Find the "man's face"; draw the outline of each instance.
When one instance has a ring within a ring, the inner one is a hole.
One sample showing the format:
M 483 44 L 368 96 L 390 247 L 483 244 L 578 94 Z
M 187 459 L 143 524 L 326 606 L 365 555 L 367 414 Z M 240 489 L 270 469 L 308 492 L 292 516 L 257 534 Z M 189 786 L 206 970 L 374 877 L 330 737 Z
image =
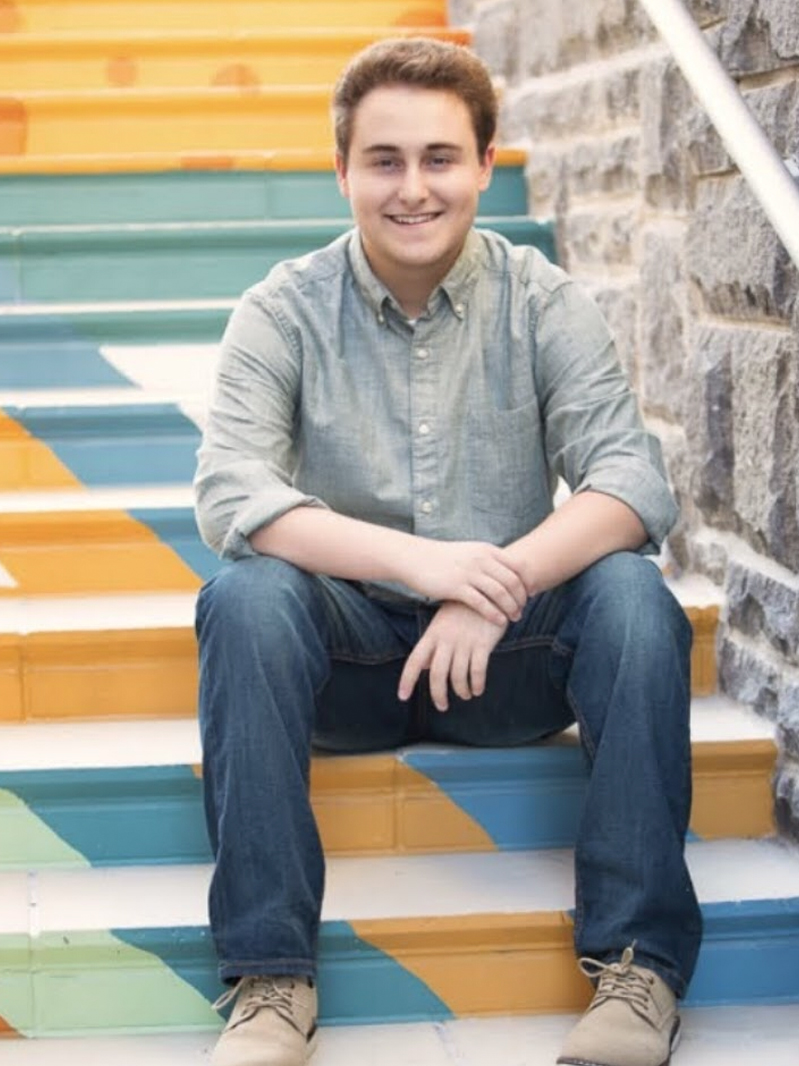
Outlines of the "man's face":
M 364 96 L 355 113 L 348 161 L 337 157 L 336 164 L 340 190 L 350 201 L 354 219 L 360 229 L 364 250 L 375 274 L 400 298 L 410 276 L 430 284 L 428 294 L 441 281 L 457 258 L 476 215 L 479 196 L 489 185 L 494 157 L 493 145 L 480 160 L 469 110 L 462 100 L 451 92 L 399 85 L 379 87 Z

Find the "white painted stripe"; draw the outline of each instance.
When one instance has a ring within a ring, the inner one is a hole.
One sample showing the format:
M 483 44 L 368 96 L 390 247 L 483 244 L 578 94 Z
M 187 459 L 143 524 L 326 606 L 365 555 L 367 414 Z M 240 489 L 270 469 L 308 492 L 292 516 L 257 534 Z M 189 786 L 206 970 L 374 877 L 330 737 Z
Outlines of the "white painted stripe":
M 35 722 L 3 725 L 0 749 L 0 771 L 71 768 L 138 767 L 199 764 L 201 755 L 197 722 L 192 718 L 134 721 Z M 744 707 L 720 696 L 694 699 L 692 706 L 692 738 L 696 741 L 732 741 L 773 739 L 775 726 Z M 575 726 L 548 743 L 571 746 L 577 743 L 577 731 Z M 427 750 L 435 750 L 435 746 L 421 746 L 413 749 L 417 753 Z
M 219 356 L 219 344 L 184 344 L 179 345 L 125 346 L 102 346 L 101 352 L 106 361 L 149 394 L 167 392 L 177 394 L 188 390 L 205 392 L 212 382 Z
M 163 628 L 182 628 L 193 625 L 196 593 L 151 594 L 145 593 L 101 597 L 38 597 L 30 599 L 11 597 L 0 600 L 0 633 L 16 633 L 67 632 Z
M 356 920 L 455 916 L 485 913 L 522 913 L 570 909 L 574 905 L 573 856 L 571 849 L 524 852 L 330 859 L 327 868 L 327 888 L 323 911 L 324 920 Z M 36 875 L 40 919 L 42 931 L 204 925 L 211 869 L 210 865 L 170 867 L 140 867 L 42 871 Z M 799 855 L 774 841 L 731 840 L 691 843 L 686 854 L 698 895 L 702 903 L 799 897 Z M 12 905 L 19 910 L 18 887 L 10 890 Z M 0 875 L 0 889 L 5 880 L 9 875 Z
M 0 493 L 0 514 L 52 513 L 65 511 L 116 510 L 127 510 L 145 508 L 183 508 L 193 506 L 194 498 L 192 487 L 183 484 L 135 486 L 118 488 L 94 487 L 84 487 L 60 491 L 16 492 Z
M 0 392 L 0 407 L 34 408 L 57 407 L 126 407 L 153 404 L 179 404 L 185 401 L 195 402 L 197 397 L 193 394 L 203 386 L 192 387 L 197 384 L 190 379 L 177 391 L 148 392 L 138 388 L 134 385 L 111 388 L 80 388 L 9 390 Z M 199 398 L 205 402 L 201 392 Z
M 18 583 L 0 562 L 0 588 L 14 588 L 18 587 Z M 0 511 L 2 511 L 2 507 L 0 504 Z
M 379 1063 L 383 1066 L 496 1066 L 499 1062 L 515 1066 L 539 1066 L 553 1062 L 577 1016 L 570 1014 L 480 1019 L 457 1019 L 448 1022 L 324 1027 L 312 1061 L 314 1066 L 350 1066 L 354 1063 Z M 684 1066 L 796 1066 L 799 1035 L 799 1005 L 684 1009 L 683 1035 L 674 1064 Z M 217 1034 L 214 1033 L 32 1040 L 19 1040 L 0 1048 L 0 1063 L 21 1066 L 142 1066 L 206 1066 Z
M 112 314 L 145 311 L 153 312 L 209 309 L 216 310 L 232 310 L 236 303 L 237 298 L 191 299 L 96 302 L 0 304 L 0 318 L 36 317 L 49 318 L 60 315 L 79 315 Z

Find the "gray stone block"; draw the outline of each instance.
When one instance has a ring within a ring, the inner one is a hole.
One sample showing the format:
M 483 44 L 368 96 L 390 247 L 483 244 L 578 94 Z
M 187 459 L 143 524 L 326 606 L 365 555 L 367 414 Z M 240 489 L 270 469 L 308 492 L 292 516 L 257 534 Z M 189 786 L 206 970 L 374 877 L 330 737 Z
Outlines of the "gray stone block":
M 785 320 L 790 318 L 797 291 L 797 273 L 778 237 L 743 179 L 738 177 L 708 179 L 699 184 L 695 211 L 691 216 L 687 241 L 687 258 L 690 275 L 707 311 L 718 315 L 744 319 L 772 318 Z
M 775 775 L 774 785 L 775 797 L 775 820 L 779 834 L 799 844 L 799 761 L 783 757 L 779 760 Z
M 719 676 L 722 689 L 733 698 L 751 706 L 758 713 L 779 726 L 781 730 L 793 733 L 799 728 L 799 675 L 771 650 L 737 634 L 727 632 L 718 640 Z
M 620 361 L 631 383 L 635 386 L 637 381 L 636 338 L 636 325 L 639 290 L 637 284 L 631 283 L 626 285 L 590 285 L 589 290 L 606 319 L 613 334 Z
M 730 560 L 726 585 L 727 612 L 725 621 L 728 626 L 750 637 L 766 639 L 776 651 L 794 663 L 799 665 L 799 581 L 787 573 L 781 574 L 777 568 L 769 567 L 767 559 L 762 562 L 767 569 L 755 569 L 756 561 L 752 564 L 738 560 Z
M 583 210 L 569 214 L 562 220 L 563 243 L 568 269 L 578 273 L 585 272 L 589 273 L 610 267 L 630 267 L 633 262 L 633 244 L 637 233 L 638 213 L 632 206 L 619 207 L 614 204 L 614 209 Z
M 649 411 L 676 421 L 684 417 L 686 388 L 692 387 L 686 343 L 687 296 L 683 258 L 684 228 L 653 226 L 644 234 L 641 267 L 641 295 L 639 325 L 642 399 Z
M 473 47 L 494 74 L 503 76 L 511 85 L 517 79 L 519 62 L 518 51 L 518 29 L 520 21 L 519 0 L 494 0 L 488 4 L 481 4 L 475 13 L 473 31 Z
M 721 32 L 720 55 L 723 63 L 732 74 L 739 75 L 767 72 L 795 63 L 799 56 L 799 20 L 794 0 L 730 0 L 729 14 Z
M 650 204 L 660 209 L 672 210 L 685 209 L 692 204 L 694 179 L 686 146 L 688 131 L 686 117 L 691 111 L 691 94 L 688 86 L 673 60 L 666 59 L 649 65 L 643 70 L 641 80 L 641 118 L 642 138 L 641 167 L 645 196 Z
M 685 412 L 686 437 L 694 459 L 696 474 L 694 483 L 695 501 L 709 524 L 728 528 L 732 525 L 734 450 L 732 391 L 732 363 L 729 339 L 712 330 L 699 329 L 694 336 L 690 375 L 692 382 L 686 395 Z

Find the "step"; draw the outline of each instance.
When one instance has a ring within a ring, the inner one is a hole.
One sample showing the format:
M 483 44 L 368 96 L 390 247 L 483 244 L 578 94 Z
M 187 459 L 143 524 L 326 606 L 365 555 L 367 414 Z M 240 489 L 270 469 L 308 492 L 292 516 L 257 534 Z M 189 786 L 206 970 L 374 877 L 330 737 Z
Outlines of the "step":
M 95 302 L 120 300 L 233 298 L 260 280 L 276 263 L 320 249 L 352 227 L 349 218 L 306 221 L 284 220 L 28 227 L 0 230 L 0 301 L 12 303 L 41 302 Z M 554 258 L 553 227 L 524 216 L 480 216 L 478 225 L 498 232 L 516 244 L 532 245 Z
M 210 862 L 202 805 L 199 731 L 193 719 L 142 722 L 42 723 L 2 726 L 0 739 L 0 869 L 198 863 Z M 523 850 L 572 846 L 576 838 L 586 783 L 586 769 L 574 727 L 548 742 L 530 747 L 491 750 L 424 745 L 371 755 L 314 757 L 310 791 L 326 854 L 337 855 Z M 771 781 L 776 755 L 772 726 L 743 707 L 718 696 L 693 701 L 692 732 L 694 798 L 690 830 L 694 839 L 764 837 L 773 833 Z
M 414 31 L 391 28 L 362 29 L 309 26 L 301 28 L 293 27 L 253 30 L 198 30 L 190 27 L 169 31 L 146 29 L 133 31 L 33 34 L 7 34 L 0 37 L 0 93 L 16 93 L 27 90 L 58 90 L 147 87 L 255 86 L 265 84 L 304 84 L 310 81 L 333 82 L 354 53 L 387 36 L 410 36 Z M 430 29 L 428 35 L 467 46 L 471 35 L 463 30 Z
M 350 1066 L 353 1062 L 391 1066 L 497 1066 L 498 1062 L 518 1066 L 544 1066 L 553 1063 L 578 1015 L 562 1014 L 524 1017 L 483 1018 L 373 1026 L 327 1027 L 313 1056 L 313 1066 Z M 799 1005 L 778 1006 L 688 1008 L 682 1011 L 682 1036 L 674 1066 L 752 1066 L 763 1062 L 771 1066 L 796 1066 Z M 15 1041 L 8 1049 L 15 1066 L 137 1066 L 144 1060 L 150 1066 L 206 1066 L 217 1034 L 198 1033 L 162 1036 L 100 1037 Z
M 320 1019 L 324 1025 L 449 1019 L 467 1016 L 580 1010 L 591 989 L 576 967 L 572 949 L 573 859 L 570 849 L 533 852 L 333 859 L 329 860 L 319 948 Z M 188 866 L 7 873 L 0 876 L 0 945 L 6 974 L 0 989 L 0 1014 L 10 1029 L 34 1036 L 216 1029 L 220 1025 L 211 1005 L 220 990 L 206 919 L 209 866 Z M 799 1003 L 799 858 L 795 852 L 769 841 L 715 841 L 688 844 L 687 858 L 703 910 L 705 930 L 698 966 L 686 1002 L 694 1006 Z
M 186 161 L 165 157 L 106 157 L 85 161 L 85 173 L 3 173 L 13 160 L 0 157 L 0 227 L 43 225 L 203 221 L 220 218 L 230 221 L 350 217 L 349 203 L 338 191 L 330 152 L 320 153 L 255 153 L 227 166 L 213 156 Z M 500 149 L 489 189 L 480 198 L 481 215 L 523 215 L 527 213 L 527 193 L 524 166 L 527 155 L 519 150 Z M 119 164 L 120 171 L 96 172 L 88 167 L 101 162 Z M 136 171 L 145 160 L 154 169 Z
M 374 26 L 417 27 L 444 27 L 447 23 L 447 0 L 292 0 L 288 3 L 284 0 L 71 0 L 67 5 L 61 0 L 16 0 L 4 6 L 0 30 L 6 32 L 65 32 L 134 31 L 142 29 L 177 30 L 189 28 L 219 32 L 302 26 L 353 27 Z
M 142 593 L 89 596 L 0 596 L 0 722 L 67 719 L 189 717 L 195 715 L 197 658 L 193 625 L 196 592 Z M 715 634 L 719 611 L 718 602 L 703 603 L 681 598 L 695 632 L 692 653 L 692 695 L 708 695 L 715 692 Z
M 155 346 L 192 343 L 203 344 L 218 343 L 237 299 L 228 298 L 211 300 L 186 300 L 120 301 L 100 303 L 0 304 L 0 389 L 36 388 L 35 379 L 16 368 L 24 361 L 53 367 L 62 356 L 81 368 L 87 359 L 94 364 L 98 346 Z M 42 382 L 45 387 L 62 387 L 73 380 L 65 369 Z M 88 384 L 121 384 L 115 373 L 92 381 Z

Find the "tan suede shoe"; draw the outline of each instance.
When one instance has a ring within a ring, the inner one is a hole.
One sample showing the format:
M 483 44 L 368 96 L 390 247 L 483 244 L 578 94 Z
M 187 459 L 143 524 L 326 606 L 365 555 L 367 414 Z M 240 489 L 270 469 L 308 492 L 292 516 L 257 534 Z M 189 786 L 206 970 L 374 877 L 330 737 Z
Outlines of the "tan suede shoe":
M 618 963 L 606 964 L 588 959 L 581 960 L 579 964 L 588 977 L 598 978 L 597 990 L 590 1006 L 570 1034 L 557 1061 L 562 1066 L 667 1066 L 680 1035 L 680 1023 L 676 1008 L 676 997 L 667 984 L 651 970 L 633 965 L 633 947 L 627 947 Z
M 237 985 L 219 999 L 214 1006 L 219 1009 L 236 1000 L 231 1016 L 213 1052 L 210 1066 L 304 1066 L 315 1048 L 317 1031 L 317 996 L 315 987 L 307 978 L 287 976 L 244 977 Z

